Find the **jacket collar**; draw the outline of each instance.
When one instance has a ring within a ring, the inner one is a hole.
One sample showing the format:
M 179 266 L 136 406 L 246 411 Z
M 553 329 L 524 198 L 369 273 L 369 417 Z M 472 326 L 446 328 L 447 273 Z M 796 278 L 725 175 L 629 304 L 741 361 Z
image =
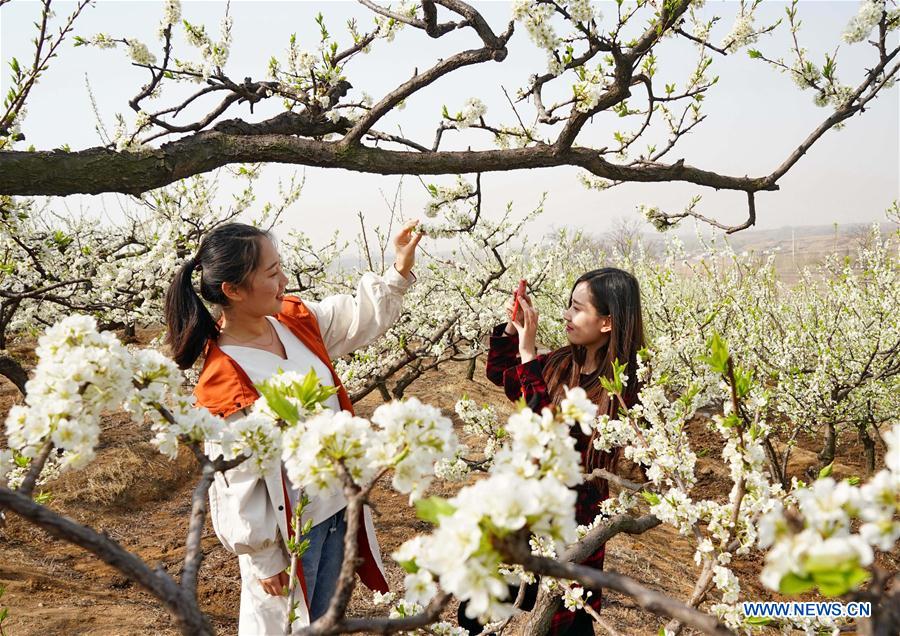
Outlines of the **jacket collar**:
M 260 397 L 250 378 L 239 364 L 224 352 L 215 340 L 210 337 L 205 346 L 205 360 L 197 383 L 193 392 L 196 398 L 195 404 L 206 408 L 214 415 L 225 418 L 242 409 L 250 406 Z M 277 320 L 288 328 L 310 351 L 324 362 L 332 374 L 334 386 L 338 388 L 338 396 L 341 408 L 352 412 L 352 404 L 347 393 L 333 367 L 320 332 L 316 318 L 297 296 L 285 296 L 282 305 L 282 311 L 275 315 Z

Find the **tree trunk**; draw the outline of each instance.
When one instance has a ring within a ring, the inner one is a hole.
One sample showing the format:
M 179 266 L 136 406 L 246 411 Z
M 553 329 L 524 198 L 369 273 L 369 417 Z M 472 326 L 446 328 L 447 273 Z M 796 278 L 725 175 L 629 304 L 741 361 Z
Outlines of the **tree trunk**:
M 858 426 L 858 436 L 864 448 L 866 475 L 871 476 L 875 471 L 876 448 L 874 439 L 869 435 L 867 426 L 865 423 Z
M 530 619 L 527 625 L 528 634 L 535 636 L 544 636 L 549 632 L 553 616 L 558 610 L 562 608 L 562 600 L 560 596 L 548 592 L 541 587 L 538 594 Z
M 26 372 L 19 362 L 10 356 L 6 355 L 0 355 L 0 375 L 4 376 L 14 384 L 25 397 L 26 391 L 25 386 L 28 379 Z
M 763 440 L 763 444 L 768 462 L 771 478 L 775 481 L 781 484 L 783 488 L 788 489 L 786 474 L 786 469 L 782 470 L 777 452 L 774 447 L 770 439 L 767 435 Z M 784 452 L 789 453 L 789 448 Z
M 823 447 L 818 456 L 821 463 L 821 467 L 824 467 L 830 464 L 834 461 L 836 445 L 836 432 L 834 422 L 828 422 L 825 426 L 825 439 Z
M 20 300 L 12 300 L 8 301 L 0 302 L 0 349 L 5 349 L 7 346 L 7 329 L 13 317 L 21 302 Z
M 473 381 L 476 368 L 477 356 L 469 360 L 466 376 L 467 380 Z

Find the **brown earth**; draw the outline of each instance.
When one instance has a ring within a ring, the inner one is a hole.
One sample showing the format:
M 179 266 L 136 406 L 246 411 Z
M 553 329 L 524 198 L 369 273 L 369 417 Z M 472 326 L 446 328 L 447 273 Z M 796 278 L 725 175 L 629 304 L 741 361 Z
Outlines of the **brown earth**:
M 155 598 L 81 549 L 51 537 L 12 514 L 0 534 L 0 585 L 7 587 L 0 606 L 9 608 L 9 617 L 1 624 L 4 635 L 121 635 L 174 634 L 173 621 Z M 83 470 L 67 473 L 46 487 L 53 495 L 51 506 L 71 518 L 101 530 L 152 564 L 159 563 L 174 575 L 180 572 L 192 489 L 199 475 L 194 458 L 185 452 L 171 462 L 153 449 L 148 428 L 132 423 L 126 414 L 116 413 L 106 417 L 97 459 Z M 606 568 L 629 575 L 681 599 L 689 597 L 697 572 L 690 543 L 670 527 L 661 526 L 640 536 L 620 535 L 607 545 Z M 239 591 L 238 560 L 222 548 L 207 521 L 199 591 L 202 605 L 220 634 L 236 634 Z M 485 380 L 481 366 L 474 381 L 466 381 L 464 364 L 450 364 L 419 379 L 408 392 L 451 413 L 455 402 L 464 392 L 477 401 L 492 403 L 502 415 L 512 410 L 501 391 Z M 428 524 L 418 520 L 404 497 L 382 487 L 374 493 L 375 521 L 392 589 L 402 585 L 403 571 L 387 556 L 414 533 L 428 532 Z M 690 435 L 698 457 L 696 497 L 726 498 L 730 487 L 726 470 L 721 463 L 721 439 L 699 419 L 691 424 Z M 663 620 L 637 608 L 629 598 L 607 592 L 603 617 L 623 635 L 656 634 Z M 776 597 L 761 587 L 758 577 L 763 561 L 757 554 L 733 562 L 747 600 L 768 600 Z M 863 451 L 856 438 L 841 439 L 834 476 L 863 475 Z M 806 436 L 795 450 L 790 472 L 798 475 L 815 463 L 820 441 Z M 376 615 L 369 593 L 357 590 L 350 608 L 353 615 Z M 0 417 L 20 398 L 13 385 L 0 379 Z M 373 394 L 357 405 L 358 414 L 366 417 L 381 401 Z M 896 570 L 900 564 L 898 551 L 881 557 L 884 566 Z M 459 486 L 434 486 L 432 494 L 449 496 Z M 23 343 L 17 354 L 27 354 L 33 343 Z M 448 608 L 447 617 L 455 616 L 455 605 Z

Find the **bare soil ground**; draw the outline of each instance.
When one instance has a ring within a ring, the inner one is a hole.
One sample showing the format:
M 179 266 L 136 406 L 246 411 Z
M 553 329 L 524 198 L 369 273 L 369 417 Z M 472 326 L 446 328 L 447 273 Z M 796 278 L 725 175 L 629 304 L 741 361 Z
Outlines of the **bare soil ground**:
M 192 491 L 199 473 L 194 458 L 184 451 L 174 462 L 162 457 L 150 444 L 149 429 L 131 422 L 127 415 L 115 412 L 106 417 L 97 460 L 83 470 L 67 473 L 47 486 L 53 495 L 52 508 L 101 530 L 150 563 L 161 565 L 176 576 L 181 568 Z M 0 584 L 7 587 L 0 606 L 9 608 L 9 618 L 3 623 L 4 635 L 120 635 L 175 634 L 173 623 L 166 611 L 147 593 L 81 549 L 52 538 L 12 514 L 0 535 Z M 681 598 L 689 597 L 697 571 L 689 542 L 670 527 L 661 526 L 640 536 L 619 535 L 607 547 L 606 567 L 639 579 L 651 586 Z M 236 634 L 239 592 L 238 560 L 223 549 L 207 522 L 199 592 L 202 604 L 220 634 Z M 486 380 L 480 365 L 473 381 L 465 380 L 465 365 L 452 363 L 418 380 L 408 393 L 452 413 L 455 401 L 465 392 L 477 401 L 494 404 L 502 414 L 512 410 L 500 391 Z M 418 520 L 404 497 L 383 488 L 375 493 L 376 525 L 392 588 L 402 585 L 402 570 L 387 556 L 413 534 L 428 531 L 428 524 Z M 726 469 L 721 465 L 721 439 L 698 420 L 689 428 L 694 448 L 699 451 L 697 497 L 725 498 L 730 488 Z M 639 609 L 627 598 L 607 592 L 603 617 L 623 635 L 656 634 L 663 621 Z M 759 584 L 760 556 L 752 556 L 734 562 L 747 600 L 767 600 L 774 597 Z M 843 439 L 833 473 L 837 478 L 864 473 L 862 448 L 854 438 Z M 814 464 L 821 441 L 806 437 L 796 449 L 790 472 L 798 475 Z M 0 379 L 0 418 L 20 398 L 13 385 Z M 368 593 L 357 589 L 351 608 L 353 615 L 377 614 Z M 374 394 L 357 405 L 358 414 L 368 416 L 381 400 Z M 895 569 L 900 565 L 900 553 L 882 556 L 885 566 Z M 433 494 L 449 496 L 459 485 L 434 486 Z M 16 353 L 27 358 L 32 343 L 23 343 Z M 455 605 L 448 608 L 447 617 L 455 616 Z

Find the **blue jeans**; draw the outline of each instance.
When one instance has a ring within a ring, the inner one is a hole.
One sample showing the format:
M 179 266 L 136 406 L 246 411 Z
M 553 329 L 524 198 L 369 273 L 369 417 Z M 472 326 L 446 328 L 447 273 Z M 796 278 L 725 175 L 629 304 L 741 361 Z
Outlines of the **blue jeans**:
M 312 527 L 309 534 L 301 536 L 311 542 L 301 558 L 304 576 L 306 582 L 311 623 L 325 614 L 335 592 L 344 554 L 344 539 L 347 527 L 344 508 L 329 518 Z

